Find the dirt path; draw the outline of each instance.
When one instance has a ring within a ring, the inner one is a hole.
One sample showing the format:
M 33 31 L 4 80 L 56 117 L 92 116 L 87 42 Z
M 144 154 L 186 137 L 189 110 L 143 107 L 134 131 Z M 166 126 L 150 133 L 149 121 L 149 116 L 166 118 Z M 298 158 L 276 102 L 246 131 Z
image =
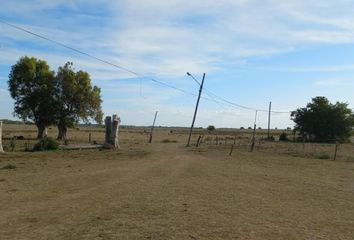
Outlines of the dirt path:
M 339 163 L 324 161 L 281 157 L 263 154 L 253 154 L 236 152 L 233 157 L 228 157 L 225 151 L 209 151 L 203 148 L 199 152 L 173 144 L 155 144 L 141 149 L 133 148 L 119 152 L 80 151 L 23 155 L 10 155 L 0 158 L 1 166 L 11 163 L 19 167 L 14 170 L 0 170 L 0 225 L 0 239 L 254 239 L 354 239 L 354 165 L 350 163 Z

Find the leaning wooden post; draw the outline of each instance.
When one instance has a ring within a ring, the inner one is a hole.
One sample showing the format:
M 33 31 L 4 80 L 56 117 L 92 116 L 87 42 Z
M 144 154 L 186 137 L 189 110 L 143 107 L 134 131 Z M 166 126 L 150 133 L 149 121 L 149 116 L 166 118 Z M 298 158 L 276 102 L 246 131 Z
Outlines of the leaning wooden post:
M 336 141 L 335 146 L 335 150 L 333 160 L 334 162 L 337 158 L 337 155 L 339 143 Z
M 254 150 L 256 138 L 255 136 L 257 123 L 257 116 L 258 110 L 256 110 L 255 115 L 255 119 L 253 132 L 252 137 L 251 144 L 251 148 L 250 152 L 253 152 Z
M 154 129 L 157 116 L 158 112 L 157 110 L 155 113 L 155 114 L 152 127 L 151 128 L 149 140 L 149 143 L 153 142 L 152 141 L 153 133 Z
M 0 153 L 3 153 L 4 151 L 2 145 L 2 121 L 0 121 Z
M 234 143 L 232 146 L 231 144 L 231 150 L 230 148 L 229 156 L 231 156 L 233 152 L 234 147 Z
M 202 137 L 200 134 L 197 141 L 196 147 L 200 147 L 199 146 L 201 142 Z

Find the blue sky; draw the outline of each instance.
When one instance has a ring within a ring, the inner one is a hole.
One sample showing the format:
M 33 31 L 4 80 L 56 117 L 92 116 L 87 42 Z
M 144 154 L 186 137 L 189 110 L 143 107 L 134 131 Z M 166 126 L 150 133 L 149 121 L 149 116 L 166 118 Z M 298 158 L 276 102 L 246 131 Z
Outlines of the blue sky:
M 160 112 L 156 124 L 171 126 L 189 126 L 193 115 L 196 97 L 156 84 L 148 79 L 152 78 L 196 94 L 199 86 L 185 73 L 190 71 L 199 81 L 206 72 L 205 87 L 215 94 L 235 103 L 259 109 L 267 109 L 270 100 L 273 104 L 273 111 L 290 111 L 305 105 L 314 96 L 326 96 L 332 101 L 348 102 L 353 108 L 354 66 L 354 2 L 345 0 L 332 1 L 326 0 L 289 0 L 285 1 L 271 0 L 203 0 L 169 0 L 152 0 L 82 1 L 46 0 L 18 1 L 1 2 L 0 19 L 37 33 L 139 73 L 139 77 L 12 28 L 0 22 L 0 118 L 12 118 L 13 104 L 7 90 L 7 80 L 11 66 L 23 55 L 33 56 L 47 61 L 53 70 L 68 61 L 74 62 L 74 66 L 90 73 L 93 83 L 102 88 L 103 110 L 106 115 L 117 113 L 121 116 L 122 124 L 147 125 L 151 124 L 155 110 Z M 220 127 L 247 127 L 253 125 L 255 112 L 210 101 L 205 93 L 200 104 L 196 125 L 204 127 L 211 124 Z M 280 128 L 292 125 L 288 114 L 272 114 L 272 126 Z M 258 113 L 257 125 L 267 127 L 267 117 L 265 113 Z

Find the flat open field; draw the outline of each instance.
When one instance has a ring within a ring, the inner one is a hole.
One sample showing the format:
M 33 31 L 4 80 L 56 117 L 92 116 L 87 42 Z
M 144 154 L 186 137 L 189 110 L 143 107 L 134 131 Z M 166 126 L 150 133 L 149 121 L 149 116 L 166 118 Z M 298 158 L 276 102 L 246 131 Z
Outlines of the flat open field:
M 157 130 L 152 144 L 147 144 L 147 135 L 143 129 L 137 130 L 123 129 L 121 137 L 121 150 L 88 150 L 41 152 L 25 152 L 21 150 L 25 145 L 32 144 L 31 140 L 16 141 L 15 151 L 0 154 L 0 239 L 209 239 L 354 239 L 354 157 L 352 144 L 341 145 L 337 161 L 315 158 L 316 154 L 323 151 L 331 152 L 333 146 L 315 145 L 298 146 L 294 143 L 258 143 L 253 154 L 248 151 L 247 133 L 238 134 L 233 154 L 229 156 L 232 132 L 218 133 L 219 141 L 216 146 L 214 134 L 199 147 L 185 147 L 187 136 L 185 131 L 162 129 Z M 93 140 L 102 141 L 103 129 L 81 129 L 69 132 L 73 142 L 86 142 L 90 131 Z M 4 138 L 22 134 L 26 139 L 34 136 L 33 128 L 19 130 L 17 126 L 4 126 Z M 9 139 L 4 143 L 9 150 Z M 193 137 L 194 144 L 199 134 Z

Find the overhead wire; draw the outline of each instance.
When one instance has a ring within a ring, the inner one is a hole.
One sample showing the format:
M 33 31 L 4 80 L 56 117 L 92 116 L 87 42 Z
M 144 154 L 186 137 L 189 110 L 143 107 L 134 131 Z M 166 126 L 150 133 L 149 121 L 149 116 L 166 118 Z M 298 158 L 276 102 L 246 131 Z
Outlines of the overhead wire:
M 149 78 L 129 69 L 119 65 L 103 59 L 97 57 L 93 55 L 74 48 L 55 40 L 49 38 L 39 34 L 33 32 L 18 26 L 7 22 L 0 19 L 0 22 L 11 27 L 42 39 L 53 43 L 75 52 L 86 56 L 96 60 L 114 67 L 127 72 L 138 77 L 142 77 L 161 85 L 183 92 L 183 93 L 196 96 L 196 94 L 194 94 L 182 89 L 163 82 L 159 81 L 155 79 Z
M 80 50 L 72 47 L 68 45 L 52 39 L 39 34 L 33 32 L 22 27 L 12 24 L 0 19 L 0 22 L 17 30 L 22 31 L 34 36 L 50 42 L 70 50 L 80 54 L 96 60 L 103 63 L 119 69 L 129 73 L 138 77 L 144 78 L 149 80 L 160 85 L 173 89 L 192 96 L 197 96 L 196 94 L 192 93 L 180 88 L 152 78 L 144 76 L 134 71 L 120 65 L 111 62 Z M 202 97 L 204 99 L 214 102 L 220 106 L 220 104 L 226 104 L 234 107 L 252 111 L 269 112 L 268 110 L 263 109 L 259 109 L 246 106 L 232 102 L 226 99 L 215 94 L 209 90 L 205 88 L 203 88 L 206 93 L 210 98 Z M 289 111 L 285 112 L 277 111 L 270 111 L 273 113 L 279 114 L 292 113 Z M 191 75 L 190 75 L 198 85 L 202 84 L 197 80 Z M 219 101 L 215 99 L 221 100 Z

